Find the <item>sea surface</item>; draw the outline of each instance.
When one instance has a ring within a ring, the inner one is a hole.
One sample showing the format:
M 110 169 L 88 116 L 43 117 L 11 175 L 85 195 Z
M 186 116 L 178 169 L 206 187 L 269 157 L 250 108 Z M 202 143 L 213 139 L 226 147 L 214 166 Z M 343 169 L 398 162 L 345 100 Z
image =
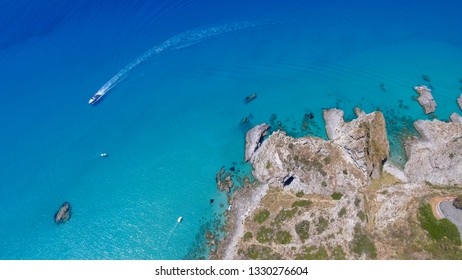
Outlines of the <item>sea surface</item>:
M 149 1 L 92 1 L 88 0 L 0 1 L 0 6 L 0 237 L 0 259 L 183 259 L 206 258 L 208 254 L 204 232 L 220 227 L 227 204 L 226 194 L 218 192 L 214 175 L 223 167 L 235 166 L 242 172 L 249 173 L 248 166 L 242 165 L 245 131 L 252 125 L 270 121 L 294 136 L 309 135 L 326 138 L 321 109 L 334 107 L 343 108 L 348 119 L 353 118 L 353 108 L 358 105 L 367 112 L 381 110 L 385 114 L 392 147 L 391 161 L 404 164 L 403 138 L 413 134 L 412 122 L 417 119 L 448 119 L 451 112 L 461 113 L 455 101 L 462 90 L 462 16 L 462 1 L 328 1 L 242 1 L 163 0 Z M 421 84 L 431 85 L 438 106 L 435 116 L 425 116 L 421 107 L 412 97 L 417 95 L 411 87 Z M 65 200 L 72 204 L 72 218 L 66 224 L 56 225 L 52 217 Z M 88 105 L 89 98 L 106 84 L 109 90 L 98 105 Z M 305 114 L 315 115 L 308 128 L 302 126 Z M 245 96 L 257 92 L 257 98 L 249 104 L 244 103 Z M 240 125 L 245 116 L 252 124 Z M 183 217 L 183 223 L 176 223 L 179 216 Z

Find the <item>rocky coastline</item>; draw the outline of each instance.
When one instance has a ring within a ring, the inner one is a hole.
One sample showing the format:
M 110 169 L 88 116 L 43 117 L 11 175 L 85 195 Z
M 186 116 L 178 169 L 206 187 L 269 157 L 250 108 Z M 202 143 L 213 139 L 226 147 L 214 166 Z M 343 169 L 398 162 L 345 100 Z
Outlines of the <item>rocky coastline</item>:
M 245 186 L 232 194 L 230 200 L 232 207 L 227 214 L 227 237 L 219 243 L 215 258 L 222 259 L 427 259 L 438 258 L 442 253 L 433 248 L 435 242 L 420 225 L 422 207 L 434 196 L 454 195 L 462 191 L 462 125 L 459 114 L 452 114 L 450 123 L 437 120 L 418 120 L 413 125 L 421 136 L 408 139 L 405 144 L 408 160 L 403 169 L 388 162 L 390 150 L 384 114 L 378 111 L 366 113 L 357 107 L 355 111 L 356 118 L 348 122 L 344 118 L 344 112 L 336 108 L 322 111 L 328 140 L 309 136 L 298 138 L 289 137 L 283 130 L 275 130 L 267 138 L 263 138 L 270 128 L 267 124 L 258 125 L 248 131 L 246 137 L 245 158 L 253 167 L 252 174 L 257 181 L 251 186 Z M 436 105 L 429 89 L 424 86 L 415 88 L 424 101 L 419 101 L 427 114 L 435 111 Z M 462 251 L 457 251 L 458 256 L 462 259 Z

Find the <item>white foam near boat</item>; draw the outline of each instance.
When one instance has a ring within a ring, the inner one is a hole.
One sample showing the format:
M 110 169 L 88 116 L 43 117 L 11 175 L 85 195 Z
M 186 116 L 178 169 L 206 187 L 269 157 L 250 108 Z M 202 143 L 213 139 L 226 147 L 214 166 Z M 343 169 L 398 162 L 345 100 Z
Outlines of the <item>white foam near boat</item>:
M 100 156 L 102 157 L 106 157 L 109 155 L 106 153 L 101 153 Z
M 177 221 L 178 221 L 178 223 L 182 222 L 183 218 L 184 217 L 180 216 Z

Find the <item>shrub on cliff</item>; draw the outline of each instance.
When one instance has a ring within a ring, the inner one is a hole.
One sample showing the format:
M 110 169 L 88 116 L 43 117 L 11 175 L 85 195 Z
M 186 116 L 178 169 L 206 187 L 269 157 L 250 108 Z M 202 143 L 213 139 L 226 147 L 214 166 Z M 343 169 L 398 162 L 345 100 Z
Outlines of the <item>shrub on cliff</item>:
M 295 230 L 297 234 L 301 240 L 303 242 L 309 238 L 309 231 L 310 225 L 309 221 L 305 220 L 304 220 L 299 223 L 295 225 Z
M 453 204 L 455 208 L 456 207 L 458 209 L 462 209 L 462 195 L 460 195 L 454 200 Z
M 268 210 L 264 209 L 260 211 L 259 211 L 254 218 L 254 221 L 260 224 L 261 224 L 269 217 L 270 213 Z

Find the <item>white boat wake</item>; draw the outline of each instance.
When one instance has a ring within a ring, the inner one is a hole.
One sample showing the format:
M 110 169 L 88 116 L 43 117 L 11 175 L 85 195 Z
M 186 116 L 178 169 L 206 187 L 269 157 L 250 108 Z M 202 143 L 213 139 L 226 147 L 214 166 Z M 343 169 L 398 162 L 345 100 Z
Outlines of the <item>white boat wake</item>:
M 196 29 L 184 32 L 174 36 L 150 49 L 134 60 L 122 69 L 99 89 L 92 98 L 95 97 L 99 97 L 93 102 L 88 102 L 92 104 L 97 101 L 119 83 L 126 78 L 130 71 L 145 61 L 154 56 L 156 56 L 171 50 L 178 50 L 198 43 L 210 38 L 226 33 L 255 27 L 270 23 L 269 21 L 263 21 L 251 22 L 246 21 L 240 22 L 213 26 L 203 29 Z

